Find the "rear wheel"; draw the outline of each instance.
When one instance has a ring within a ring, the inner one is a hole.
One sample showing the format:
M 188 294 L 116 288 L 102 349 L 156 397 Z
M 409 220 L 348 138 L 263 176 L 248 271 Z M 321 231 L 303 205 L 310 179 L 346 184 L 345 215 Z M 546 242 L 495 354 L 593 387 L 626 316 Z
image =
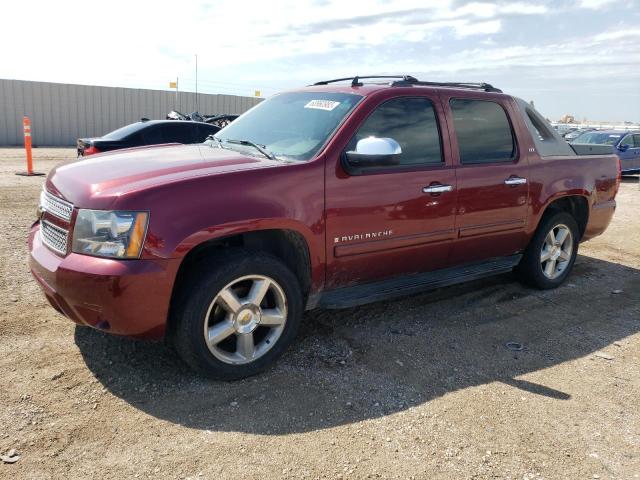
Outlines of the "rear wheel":
M 558 287 L 570 273 L 576 258 L 578 248 L 579 234 L 576 220 L 567 212 L 556 212 L 545 216 L 541 222 L 535 234 L 527 248 L 519 265 L 516 270 L 521 280 L 528 284 L 541 289 L 549 289 Z
M 187 284 L 182 286 L 173 310 L 176 324 L 174 344 L 180 356 L 194 369 L 212 378 L 231 380 L 246 377 L 264 370 L 282 354 L 295 337 L 302 315 L 302 296 L 298 282 L 294 274 L 278 260 L 266 254 L 234 250 L 212 257 L 194 271 L 190 272 Z

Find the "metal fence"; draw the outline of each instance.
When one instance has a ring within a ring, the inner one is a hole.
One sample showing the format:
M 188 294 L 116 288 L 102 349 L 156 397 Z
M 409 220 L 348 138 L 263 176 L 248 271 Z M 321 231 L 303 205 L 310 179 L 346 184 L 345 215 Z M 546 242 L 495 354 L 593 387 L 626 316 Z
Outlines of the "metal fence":
M 176 109 L 186 114 L 196 110 L 196 95 L 191 92 L 180 92 L 177 104 L 175 92 L 167 91 L 65 84 L 0 79 L 0 146 L 23 145 L 22 118 L 25 114 L 30 117 L 32 128 L 32 138 L 34 146 L 73 146 L 79 137 L 100 136 L 127 124 L 137 121 L 144 117 L 151 119 L 163 119 L 170 110 Z M 229 113 L 241 114 L 262 100 L 258 98 L 229 95 L 199 94 L 197 110 L 205 114 Z

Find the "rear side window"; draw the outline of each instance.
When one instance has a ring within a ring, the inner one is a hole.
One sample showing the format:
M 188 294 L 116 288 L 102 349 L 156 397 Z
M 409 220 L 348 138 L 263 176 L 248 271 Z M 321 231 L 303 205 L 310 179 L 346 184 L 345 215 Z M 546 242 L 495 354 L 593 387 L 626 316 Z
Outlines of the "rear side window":
M 404 97 L 387 101 L 378 107 L 365 121 L 351 140 L 346 151 L 354 151 L 359 140 L 369 137 L 392 138 L 398 142 L 402 150 L 399 160 L 399 166 L 420 165 L 430 165 L 442 163 L 442 159 L 439 130 L 435 111 L 432 102 L 426 98 L 410 97 Z
M 163 134 L 163 130 L 157 125 L 151 125 L 146 128 L 141 132 L 143 145 L 156 145 L 166 143 L 168 142 Z
M 197 135 L 197 124 L 175 121 L 176 122 L 167 123 L 162 125 L 163 135 L 165 139 L 165 143 L 179 143 L 186 144 L 193 143 L 194 139 Z
M 458 144 L 461 164 L 504 162 L 512 161 L 515 157 L 516 148 L 510 124 L 503 108 L 495 102 L 482 100 L 452 99 L 450 102 Z

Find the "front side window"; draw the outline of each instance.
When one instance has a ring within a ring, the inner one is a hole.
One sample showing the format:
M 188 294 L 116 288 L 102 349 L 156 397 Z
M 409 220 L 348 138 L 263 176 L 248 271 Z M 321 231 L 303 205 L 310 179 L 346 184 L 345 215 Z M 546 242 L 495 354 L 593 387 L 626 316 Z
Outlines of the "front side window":
M 460 156 L 461 164 L 504 162 L 512 161 L 516 154 L 516 146 L 509 121 L 503 108 L 497 103 L 491 101 L 462 99 L 452 99 L 450 103 Z
M 226 148 L 240 149 L 246 154 L 256 154 L 256 149 L 224 141 L 229 140 L 253 142 L 265 148 L 278 159 L 308 161 L 316 155 L 341 123 L 361 99 L 361 95 L 331 92 L 311 92 L 293 92 L 280 94 L 262 102 L 218 132 L 215 137 L 221 141 L 220 145 Z
M 633 135 L 631 134 L 629 134 L 622 139 L 620 143 L 621 147 L 623 145 L 628 145 L 629 148 L 633 148 L 634 146 L 634 142 Z
M 348 144 L 346 151 L 355 151 L 358 141 L 369 137 L 386 138 L 392 138 L 400 145 L 402 153 L 398 157 L 397 163 L 393 166 L 432 165 L 442 163 L 442 157 L 439 130 L 435 111 L 432 103 L 428 98 L 404 97 L 387 101 L 378 107 L 365 121 Z

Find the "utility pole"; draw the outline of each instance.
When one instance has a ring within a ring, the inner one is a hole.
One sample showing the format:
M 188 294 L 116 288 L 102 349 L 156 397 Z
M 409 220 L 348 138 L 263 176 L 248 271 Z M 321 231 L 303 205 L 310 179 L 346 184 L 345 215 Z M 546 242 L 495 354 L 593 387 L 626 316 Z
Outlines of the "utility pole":
M 195 89 L 195 111 L 198 111 L 198 57 L 196 53 L 195 58 L 195 78 L 196 82 Z
M 178 84 L 179 79 L 180 78 L 176 77 L 176 110 L 180 111 L 178 110 L 180 109 L 179 102 L 179 82 Z

